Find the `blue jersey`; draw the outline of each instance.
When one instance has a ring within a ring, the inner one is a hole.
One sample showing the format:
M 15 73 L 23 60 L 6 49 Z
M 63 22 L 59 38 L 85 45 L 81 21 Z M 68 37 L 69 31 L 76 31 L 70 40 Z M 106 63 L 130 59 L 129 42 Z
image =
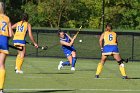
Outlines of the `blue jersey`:
M 71 46 L 62 45 L 62 48 L 65 55 L 67 57 L 71 55 L 72 51 L 76 51 L 73 45 Z M 60 38 L 60 41 L 62 41 L 70 43 L 71 42 L 69 37 L 65 34 L 64 38 Z

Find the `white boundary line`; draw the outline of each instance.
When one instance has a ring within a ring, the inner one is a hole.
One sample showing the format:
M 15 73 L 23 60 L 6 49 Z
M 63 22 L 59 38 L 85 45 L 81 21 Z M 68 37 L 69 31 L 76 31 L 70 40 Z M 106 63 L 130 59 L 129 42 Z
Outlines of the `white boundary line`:
M 116 92 L 114 91 L 123 92 L 132 92 L 130 91 L 135 92 L 137 91 L 138 93 L 140 90 L 127 89 L 80 89 L 78 90 L 89 91 L 112 91 Z
M 112 91 L 116 92 L 114 91 L 123 92 L 140 92 L 140 90 L 130 89 L 24 89 L 26 88 L 21 89 L 17 88 L 18 89 L 5 89 L 3 90 L 10 91 L 44 91 L 57 90 L 59 91 L 64 90 L 69 90 L 74 91 L 78 90 L 83 91 Z

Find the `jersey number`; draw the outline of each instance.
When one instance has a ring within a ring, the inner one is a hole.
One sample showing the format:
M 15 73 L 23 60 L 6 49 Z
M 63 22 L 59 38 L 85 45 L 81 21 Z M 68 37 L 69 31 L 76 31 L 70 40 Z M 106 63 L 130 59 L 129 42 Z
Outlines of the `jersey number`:
M 5 28 L 7 24 L 6 22 L 2 21 L 2 24 L 1 31 L 5 31 Z
M 112 41 L 113 39 L 113 35 L 111 33 L 109 36 L 109 41 Z
M 23 32 L 24 26 L 18 26 L 18 32 Z

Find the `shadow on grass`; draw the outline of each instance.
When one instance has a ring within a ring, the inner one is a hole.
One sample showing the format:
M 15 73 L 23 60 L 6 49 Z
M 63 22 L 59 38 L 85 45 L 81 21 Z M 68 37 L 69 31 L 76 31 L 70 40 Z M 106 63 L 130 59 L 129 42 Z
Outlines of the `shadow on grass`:
M 96 69 L 77 69 L 79 70 L 75 70 L 78 71 L 96 71 Z
M 75 91 L 76 90 L 44 90 L 42 91 L 34 91 L 26 92 L 28 91 L 24 92 L 6 92 L 9 93 L 50 93 L 57 92 L 55 93 L 60 92 L 58 93 L 63 92 L 63 93 Z
M 29 74 L 75 74 L 71 72 L 41 72 L 39 73 L 26 73 Z
M 128 77 L 128 79 L 140 79 L 140 77 Z

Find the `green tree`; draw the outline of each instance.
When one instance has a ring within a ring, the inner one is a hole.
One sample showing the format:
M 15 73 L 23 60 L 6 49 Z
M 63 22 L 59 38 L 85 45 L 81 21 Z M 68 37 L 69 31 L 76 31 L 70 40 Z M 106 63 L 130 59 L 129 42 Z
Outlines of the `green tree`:
M 59 23 L 61 23 L 61 19 L 66 17 L 65 14 L 65 12 L 66 14 L 65 9 L 66 11 L 71 2 L 71 0 L 42 0 L 41 2 L 41 0 L 36 4 L 32 3 L 34 2 L 29 2 L 27 3 L 22 7 L 25 11 L 26 12 L 29 14 L 31 19 L 30 20 L 31 23 L 33 23 L 33 25 L 38 26 L 56 27 L 58 27 L 62 24 Z M 31 11 L 34 10 L 36 11 Z
M 118 1 L 114 0 L 106 0 L 105 14 L 106 22 L 111 22 L 114 26 L 116 28 L 132 29 L 138 28 L 137 27 L 140 25 L 139 22 L 140 7 L 139 9 L 140 4 L 139 0 L 116 0 Z
M 5 13 L 10 17 L 12 23 L 14 23 L 20 20 L 21 17 L 19 16 L 25 11 L 21 9 L 22 3 L 23 5 L 22 0 L 0 0 L 3 1 L 5 5 L 5 11 L 6 9 Z
M 33 26 L 44 27 L 61 27 L 76 28 L 83 24 L 84 28 L 93 28 L 98 29 L 96 28 L 101 28 L 102 20 L 101 21 L 102 11 L 102 0 L 5 0 L 6 2 L 6 12 L 10 17 L 12 22 L 14 23 L 20 20 L 20 15 L 24 12 L 28 13 L 30 17 L 29 20 L 29 21 Z M 140 0 L 105 0 L 105 22 L 110 22 L 115 27 L 113 28 L 128 29 L 140 29 Z

